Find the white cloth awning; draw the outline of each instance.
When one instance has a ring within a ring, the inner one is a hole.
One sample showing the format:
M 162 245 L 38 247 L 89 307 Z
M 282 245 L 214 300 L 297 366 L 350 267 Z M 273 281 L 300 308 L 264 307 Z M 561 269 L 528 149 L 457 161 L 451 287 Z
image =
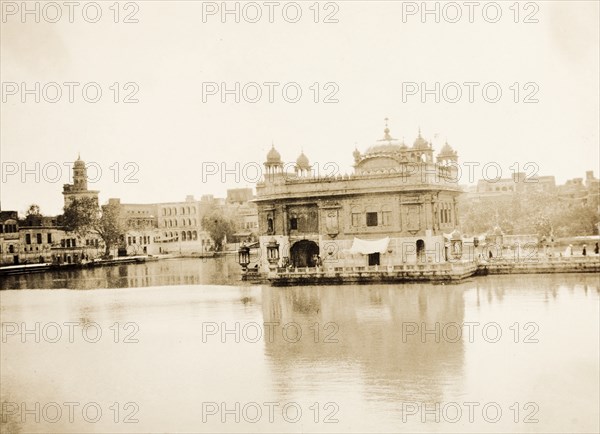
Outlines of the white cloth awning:
M 383 253 L 387 251 L 388 246 L 390 238 L 386 236 L 386 238 L 378 240 L 363 240 L 358 238 L 354 238 L 352 246 L 348 251 L 350 253 L 372 254 L 373 253 Z

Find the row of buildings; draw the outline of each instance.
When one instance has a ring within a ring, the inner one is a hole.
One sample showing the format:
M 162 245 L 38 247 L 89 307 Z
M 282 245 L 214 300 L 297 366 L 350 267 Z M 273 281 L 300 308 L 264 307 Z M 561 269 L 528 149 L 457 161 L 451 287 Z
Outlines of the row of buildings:
M 121 203 L 120 199 L 108 199 L 108 205 L 118 206 L 120 223 L 126 230 L 114 255 L 157 255 L 161 254 L 208 255 L 214 248 L 214 242 L 202 226 L 202 216 L 216 207 L 223 209 L 225 215 L 230 216 L 235 226 L 235 232 L 229 242 L 250 241 L 256 239 L 258 230 L 258 216 L 256 206 L 252 203 L 253 195 L 252 188 L 228 190 L 226 198 L 216 198 L 210 195 L 203 196 L 197 201 L 192 195 L 179 202 L 144 204 Z M 76 263 L 101 257 L 106 250 L 102 240 L 97 234 L 90 234 L 83 239 L 64 227 L 62 216 L 52 216 L 31 215 L 21 219 L 16 211 L 0 211 L 0 261 L 2 265 L 30 263 Z M 78 157 L 73 166 L 73 183 L 63 185 L 64 206 L 68 206 L 74 199 L 91 198 L 99 206 L 98 191 L 88 189 L 86 163 Z
M 463 187 L 465 194 L 463 200 L 479 200 L 511 198 L 530 193 L 543 194 L 556 197 L 565 207 L 578 206 L 588 206 L 597 207 L 600 203 L 600 180 L 594 176 L 593 171 L 587 171 L 584 178 L 576 178 L 568 180 L 562 185 L 557 184 L 554 176 L 529 176 L 524 172 L 513 173 L 512 177 L 488 180 L 479 180 L 476 185 Z

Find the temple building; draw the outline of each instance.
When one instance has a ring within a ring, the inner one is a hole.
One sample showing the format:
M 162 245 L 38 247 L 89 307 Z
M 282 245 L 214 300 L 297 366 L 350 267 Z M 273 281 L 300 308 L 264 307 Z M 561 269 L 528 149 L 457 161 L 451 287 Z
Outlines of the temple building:
M 440 264 L 460 257 L 460 252 L 451 249 L 450 239 L 461 238 L 457 228 L 457 199 L 462 190 L 458 185 L 457 154 L 447 142 L 436 156 L 431 143 L 423 138 L 420 131 L 412 146 L 392 137 L 386 121 L 384 136 L 365 151 L 354 150 L 354 173 L 348 175 L 322 176 L 313 173 L 308 157 L 303 153 L 298 157 L 293 172 L 286 172 L 280 155 L 273 145 L 268 154 L 265 164 L 265 176 L 256 186 L 260 242 L 259 268 L 263 273 L 282 267 L 294 268 L 322 266 L 337 267 L 392 267 L 407 264 Z

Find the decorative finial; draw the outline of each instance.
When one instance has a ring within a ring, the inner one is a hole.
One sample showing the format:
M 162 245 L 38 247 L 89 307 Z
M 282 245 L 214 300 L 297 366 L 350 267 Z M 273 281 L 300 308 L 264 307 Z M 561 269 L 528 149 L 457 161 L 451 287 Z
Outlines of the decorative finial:
M 78 150 L 78 160 L 80 160 L 80 153 Z
M 419 125 L 418 133 L 418 137 L 421 138 L 422 138 L 421 132 L 421 128 Z
M 385 140 L 391 141 L 392 139 L 392 137 L 390 135 L 390 130 L 388 126 L 389 117 L 388 119 L 387 117 L 383 120 L 385 120 L 384 139 Z

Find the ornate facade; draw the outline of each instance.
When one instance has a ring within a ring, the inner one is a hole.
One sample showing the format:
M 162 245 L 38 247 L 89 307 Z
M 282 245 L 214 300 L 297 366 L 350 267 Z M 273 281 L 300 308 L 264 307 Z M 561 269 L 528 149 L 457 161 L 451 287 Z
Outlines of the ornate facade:
M 411 263 L 444 263 L 448 255 L 448 233 L 457 236 L 457 199 L 462 191 L 458 185 L 457 154 L 447 143 L 436 157 L 431 144 L 419 134 L 411 147 L 393 138 L 386 124 L 384 137 L 364 152 L 354 151 L 354 174 L 328 177 L 313 176 L 308 158 L 302 153 L 298 159 L 293 173 L 284 172 L 281 156 L 273 147 L 267 155 L 265 177 L 257 186 L 257 198 L 261 252 L 259 262 L 261 271 L 269 271 L 267 244 L 279 244 L 279 266 L 312 267 L 321 263 L 333 266 L 390 266 Z

